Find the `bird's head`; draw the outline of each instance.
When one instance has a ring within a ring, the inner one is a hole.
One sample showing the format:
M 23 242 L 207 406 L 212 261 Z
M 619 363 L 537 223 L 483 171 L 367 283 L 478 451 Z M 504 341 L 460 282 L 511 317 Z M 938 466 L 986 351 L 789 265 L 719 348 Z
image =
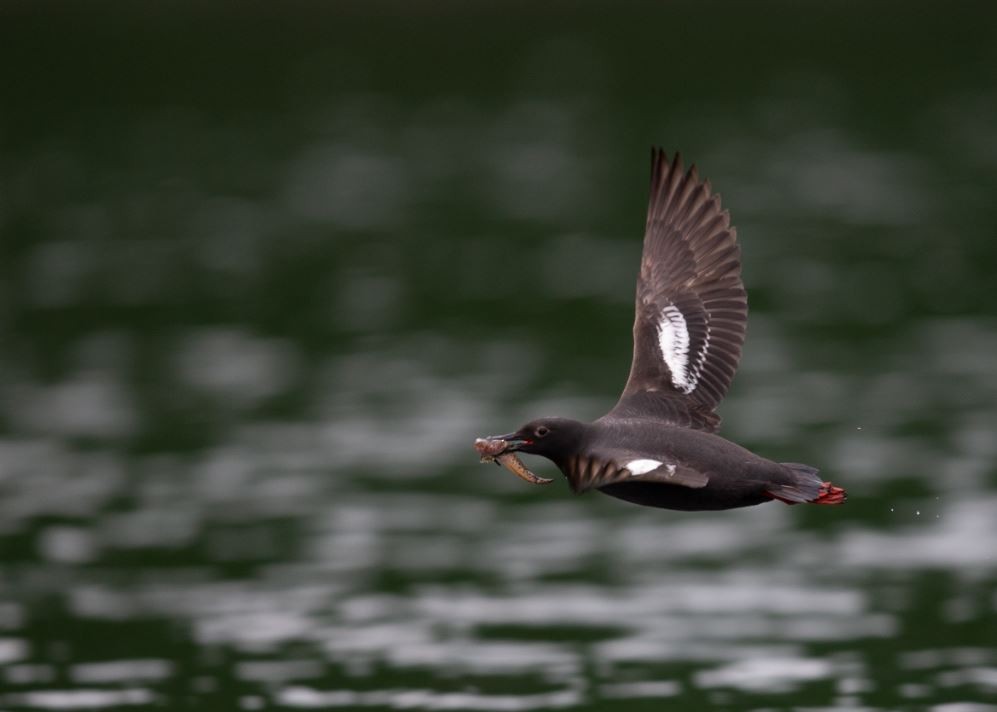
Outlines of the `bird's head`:
M 509 434 L 484 438 L 484 442 L 493 444 L 494 451 L 489 454 L 497 455 L 508 452 L 522 452 L 540 455 L 557 462 L 560 456 L 572 450 L 582 437 L 586 427 L 584 423 L 566 418 L 549 417 L 532 420 L 514 432 Z M 500 441 L 505 446 L 499 445 Z

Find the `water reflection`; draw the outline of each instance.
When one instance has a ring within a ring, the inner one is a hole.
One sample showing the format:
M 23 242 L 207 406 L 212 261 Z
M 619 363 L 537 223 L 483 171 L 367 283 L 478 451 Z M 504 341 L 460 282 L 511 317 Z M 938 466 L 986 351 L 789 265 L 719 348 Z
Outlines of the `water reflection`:
M 884 120 L 856 111 L 861 92 L 826 68 L 727 99 L 673 101 L 648 112 L 615 95 L 613 60 L 573 38 L 539 39 L 518 66 L 530 80 L 499 99 L 460 92 L 420 98 L 307 86 L 311 101 L 262 115 L 159 106 L 97 114 L 113 124 L 115 150 L 95 150 L 92 125 L 66 126 L 57 141 L 32 134 L 4 163 L 0 226 L 6 235 L 0 383 L 0 706 L 29 709 L 106 709 L 203 704 L 220 708 L 607 709 L 648 700 L 688 707 L 977 710 L 997 689 L 994 619 L 997 567 L 993 424 L 997 419 L 997 325 L 987 309 L 995 134 L 979 107 L 993 106 L 992 88 L 923 91 L 923 118 L 903 127 L 911 138 L 876 139 Z M 629 360 L 629 320 L 639 241 L 640 153 L 607 148 L 607 137 L 646 133 L 688 146 L 720 187 L 740 229 L 754 310 L 742 369 L 723 411 L 727 433 L 765 453 L 819 463 L 853 494 L 848 506 L 832 513 L 777 505 L 720 514 L 646 511 L 594 496 L 574 499 L 558 486 L 534 492 L 499 470 L 476 465 L 470 440 L 544 412 L 596 416 L 615 399 Z M 537 89 L 535 82 L 580 66 L 592 77 L 567 94 Z
M 672 519 L 614 508 L 593 519 L 591 507 L 536 503 L 500 511 L 493 499 L 413 494 L 356 495 L 343 501 L 328 501 L 314 516 L 312 544 L 295 563 L 258 564 L 251 578 L 219 579 L 215 568 L 232 557 L 210 546 L 208 561 L 179 571 L 146 567 L 112 577 L 82 568 L 46 584 L 46 562 L 23 565 L 20 580 L 67 591 L 67 614 L 80 621 L 186 621 L 197 645 L 231 648 L 238 656 L 231 674 L 286 706 L 392 706 L 406 699 L 418 708 L 527 709 L 581 704 L 588 699 L 678 695 L 685 687 L 785 694 L 815 682 L 851 680 L 852 694 L 860 693 L 874 663 L 851 653 L 857 641 L 893 638 L 916 612 L 908 602 L 888 602 L 856 570 L 855 565 L 906 571 L 941 564 L 925 541 L 957 542 L 968 523 L 984 521 L 957 511 L 932 523 L 931 535 L 861 533 L 819 537 L 796 530 L 808 557 L 780 561 L 778 540 L 793 529 L 785 517 L 766 517 L 763 510 Z M 9 613 L 13 635 L 0 648 L 10 685 L 31 687 L 68 676 L 75 684 L 159 684 L 177 675 L 173 662 L 136 659 L 72 664 L 64 674 L 47 665 L 18 637 L 20 607 Z M 519 696 L 404 689 L 367 691 L 330 687 L 321 682 L 342 674 L 367 680 L 374 669 L 435 671 L 442 678 L 534 680 L 549 691 Z M 989 649 L 974 655 L 939 649 L 905 655 L 897 664 L 906 669 L 955 667 L 965 675 L 939 673 L 938 686 L 986 687 Z M 31 707 L 80 704 L 109 706 L 138 703 L 134 688 L 124 697 L 49 697 L 27 694 L 10 698 L 11 703 Z M 959 568 L 968 562 L 985 567 L 982 581 L 992 580 L 992 558 L 951 559 L 943 565 Z M 77 566 L 96 557 L 79 558 L 80 542 L 51 561 Z M 70 540 L 85 530 L 65 528 L 40 532 L 43 541 Z M 380 591 L 372 576 L 393 576 L 406 583 L 396 592 Z M 252 512 L 217 517 L 238 532 L 241 521 L 258 522 Z M 648 671 L 669 670 L 670 679 L 646 679 Z M 598 691 L 586 687 L 590 669 L 597 670 Z M 285 650 L 310 651 L 307 657 L 287 658 Z M 971 536 L 987 535 L 970 523 Z M 982 513 L 991 503 L 973 503 Z M 164 547 L 162 538 L 145 545 Z M 274 523 L 268 536 L 280 536 Z
M 108 707 L 154 704 L 181 673 L 173 660 L 64 658 L 56 664 L 30 637 L 39 612 L 24 599 L 56 595 L 70 621 L 143 626 L 160 619 L 181 623 L 197 646 L 232 650 L 231 675 L 255 691 L 245 705 L 507 710 L 578 706 L 600 700 L 678 697 L 698 688 L 710 694 L 786 694 L 829 683 L 848 698 L 861 699 L 884 662 L 855 653 L 864 640 L 894 640 L 926 613 L 922 605 L 887 595 L 895 580 L 925 570 L 975 573 L 973 588 L 948 595 L 931 615 L 955 625 L 976 624 L 992 616 L 993 601 L 979 598 L 994 582 L 997 499 L 983 493 L 968 499 L 959 491 L 985 474 L 990 442 L 970 426 L 958 451 L 922 441 L 917 469 L 899 440 L 886 438 L 893 412 L 868 408 L 863 431 L 842 429 L 837 450 L 841 471 L 871 475 L 857 484 L 859 506 L 874 506 L 871 517 L 829 530 L 802 526 L 795 510 L 779 507 L 691 517 L 546 494 L 524 501 L 514 481 L 465 459 L 466 430 L 489 419 L 483 382 L 463 392 L 428 366 L 410 372 L 410 383 L 400 394 L 361 379 L 346 355 L 339 384 L 353 410 L 348 417 L 334 402 L 323 406 L 324 419 L 285 422 L 255 420 L 232 427 L 218 446 L 200 453 L 132 457 L 113 449 L 76 449 L 49 431 L 4 442 L 5 494 L 1 506 L 15 566 L 9 569 L 0 651 L 8 705 L 27 708 Z M 287 349 L 230 332 L 191 332 L 179 354 L 185 382 L 239 406 L 274 393 L 275 355 Z M 991 649 L 971 654 L 943 646 L 900 655 L 895 666 L 919 672 L 894 691 L 906 700 L 932 698 L 954 689 L 972 695 L 991 691 Z M 348 385 L 414 405 L 434 389 L 453 412 L 425 423 L 423 407 L 396 409 L 388 420 L 362 408 L 367 399 L 349 395 Z M 772 397 L 776 414 L 799 407 L 787 388 L 766 393 L 766 364 L 748 364 L 756 387 L 734 402 L 728 418 L 741 428 L 739 411 L 765 412 L 758 403 Z M 440 680 L 441 689 L 398 686 L 366 690 L 342 680 L 402 679 L 410 669 Z M 846 392 L 823 391 L 828 414 L 844 413 L 853 403 Z M 754 339 L 762 353 L 780 351 L 780 333 L 770 325 Z M 915 373 L 949 370 L 951 362 L 940 348 L 937 361 L 921 359 Z M 481 679 L 483 691 L 447 691 L 445 680 Z M 83 391 L 81 413 L 102 408 L 101 390 Z M 990 366 L 974 360 L 961 376 L 990 381 Z M 366 417 L 384 438 L 376 448 L 356 422 Z M 893 482 L 924 477 L 920 491 L 906 493 Z M 379 362 L 369 354 L 368 365 L 394 372 L 394 351 Z M 525 690 L 520 695 L 486 692 L 493 684 Z M 374 483 L 409 475 L 386 491 Z M 357 469 L 397 471 L 357 478 Z

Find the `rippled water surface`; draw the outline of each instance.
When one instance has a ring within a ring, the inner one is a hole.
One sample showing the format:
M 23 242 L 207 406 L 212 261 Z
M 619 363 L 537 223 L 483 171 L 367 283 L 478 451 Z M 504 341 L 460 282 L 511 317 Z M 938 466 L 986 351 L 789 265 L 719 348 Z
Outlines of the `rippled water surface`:
M 888 4 L 871 16 L 857 6 L 678 5 L 665 9 L 403 7 L 151 8 L 12 4 L 0 10 L 0 693 L 2 709 L 374 709 L 457 710 L 631 709 L 997 710 L 997 62 L 997 14 Z M 629 366 L 631 313 L 651 142 L 683 150 L 723 194 L 742 242 L 752 313 L 742 367 L 722 411 L 725 435 L 772 458 L 813 463 L 851 494 L 844 508 L 764 506 L 718 514 L 647 510 L 596 495 L 574 498 L 561 483 L 538 489 L 476 461 L 470 441 L 543 413 L 595 418 L 614 402 Z

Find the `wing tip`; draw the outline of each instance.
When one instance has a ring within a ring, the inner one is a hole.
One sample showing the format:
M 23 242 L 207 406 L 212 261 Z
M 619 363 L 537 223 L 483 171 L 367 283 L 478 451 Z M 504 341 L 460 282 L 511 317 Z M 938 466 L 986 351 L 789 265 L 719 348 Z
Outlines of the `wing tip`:
M 684 162 L 681 151 L 677 150 L 671 154 L 671 161 L 667 151 L 660 146 L 652 144 L 650 148 L 650 153 L 652 174 L 652 178 L 657 174 L 662 173 L 662 168 L 667 167 L 669 174 L 675 173 L 680 174 L 684 172 L 686 181 L 690 181 L 697 184 L 700 183 L 698 167 L 696 163 L 691 163 L 688 168 L 683 171 Z

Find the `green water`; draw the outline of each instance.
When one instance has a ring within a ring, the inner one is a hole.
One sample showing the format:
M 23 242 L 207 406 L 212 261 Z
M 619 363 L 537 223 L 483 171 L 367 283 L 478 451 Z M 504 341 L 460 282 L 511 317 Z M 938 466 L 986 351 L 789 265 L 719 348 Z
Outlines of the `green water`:
M 5 3 L 0 6 L 0 705 L 4 709 L 402 709 L 433 710 L 644 709 L 997 711 L 997 15 L 989 5 L 839 2 L 575 6 L 425 4 L 218 6 Z M 725 435 L 773 459 L 812 463 L 851 494 L 846 507 L 760 507 L 717 514 L 647 510 L 596 495 L 573 497 L 561 482 L 539 489 L 477 462 L 470 441 L 548 413 L 593 419 L 614 403 L 629 368 L 632 309 L 651 143 L 683 151 L 724 196 L 742 245 L 752 315 L 741 369 L 722 411 Z

